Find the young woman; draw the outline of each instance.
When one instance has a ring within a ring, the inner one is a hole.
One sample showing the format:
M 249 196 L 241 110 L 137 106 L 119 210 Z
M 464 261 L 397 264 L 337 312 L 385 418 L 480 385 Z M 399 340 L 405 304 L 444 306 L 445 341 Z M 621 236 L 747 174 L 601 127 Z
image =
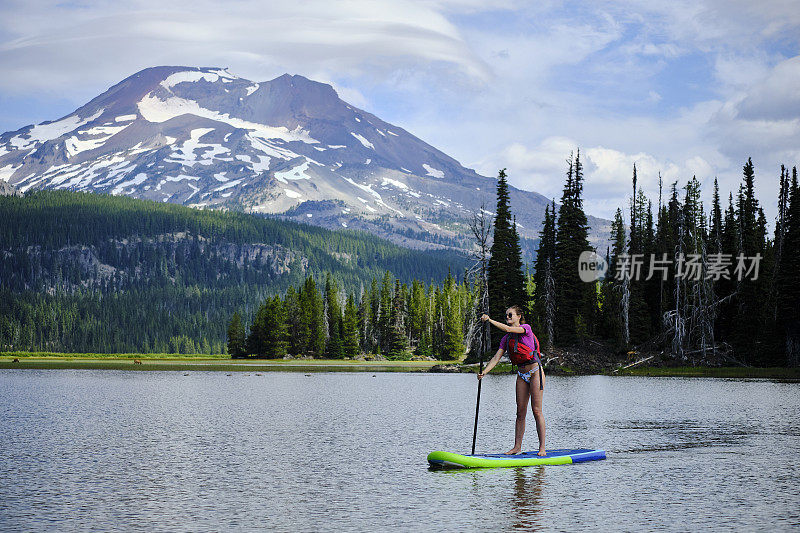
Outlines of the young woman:
M 526 422 L 527 405 L 529 397 L 536 424 L 539 441 L 538 456 L 545 456 L 545 422 L 542 409 L 544 374 L 538 362 L 530 356 L 520 358 L 524 362 L 518 366 L 516 384 L 516 405 L 517 403 L 514 446 L 506 454 L 517 454 L 522 452 L 522 443 Z M 509 339 L 514 346 L 515 341 L 525 345 L 538 357 L 538 341 L 533 334 L 530 326 L 525 323 L 522 311 L 519 306 L 512 306 L 506 310 L 506 325 L 493 320 L 485 314 L 480 318 L 507 333 L 501 340 L 499 349 L 487 365 L 484 371 L 478 374 L 479 381 L 494 368 L 509 347 Z M 516 351 L 529 351 L 523 348 Z

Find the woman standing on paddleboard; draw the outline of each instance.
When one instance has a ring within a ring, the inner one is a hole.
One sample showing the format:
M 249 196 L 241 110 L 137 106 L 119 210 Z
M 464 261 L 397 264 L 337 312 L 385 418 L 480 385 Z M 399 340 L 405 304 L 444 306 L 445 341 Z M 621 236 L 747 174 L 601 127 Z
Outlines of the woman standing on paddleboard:
M 539 356 L 539 344 L 529 325 L 525 323 L 522 309 L 516 305 L 506 309 L 506 324 L 495 321 L 485 314 L 480 318 L 507 333 L 501 340 L 499 349 L 487 365 L 484 371 L 478 374 L 479 381 L 493 369 L 507 350 L 512 363 L 517 365 L 515 444 L 506 454 L 517 454 L 522 452 L 522 442 L 526 424 L 527 405 L 529 398 L 535 420 L 539 441 L 538 456 L 545 456 L 545 423 L 542 407 L 544 375 Z

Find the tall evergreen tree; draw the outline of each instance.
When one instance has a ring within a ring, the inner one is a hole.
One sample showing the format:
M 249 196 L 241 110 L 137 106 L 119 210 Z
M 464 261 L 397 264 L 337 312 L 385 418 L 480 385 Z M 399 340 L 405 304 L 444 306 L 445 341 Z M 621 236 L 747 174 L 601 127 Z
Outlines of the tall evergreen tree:
M 522 267 L 519 239 L 510 210 L 510 200 L 505 169 L 499 170 L 497 185 L 497 203 L 494 224 L 494 236 L 488 268 L 488 282 L 489 306 L 492 313 L 497 318 L 504 322 L 505 317 L 498 317 L 511 305 L 525 306 L 526 301 L 525 284 L 525 279 Z M 495 327 L 492 331 L 492 346 L 498 345 L 501 336 L 499 331 Z
M 299 293 L 295 290 L 294 286 L 290 285 L 287 290 L 285 298 L 285 311 L 287 319 L 287 323 L 289 343 L 288 352 L 294 355 L 302 355 L 305 351 L 309 329 L 307 324 L 302 324 L 303 316 L 303 311 L 301 305 Z
M 618 269 L 620 264 L 620 256 L 627 253 L 627 238 L 625 230 L 625 225 L 621 210 L 618 208 L 611 226 L 612 248 L 608 257 L 608 270 L 602 285 L 603 309 L 603 336 L 614 340 L 618 346 L 625 347 L 629 339 L 628 322 L 622 303 L 622 283 L 617 278 Z
M 360 350 L 359 346 L 358 323 L 358 312 L 352 292 L 348 297 L 345 308 L 343 322 L 343 356 L 353 359 L 358 356 Z
M 714 186 L 710 230 L 709 253 L 720 253 L 722 246 L 722 232 L 723 230 L 722 215 L 719 192 L 718 180 L 715 177 L 714 182 Z
M 556 255 L 555 201 L 553 200 L 551 205 L 546 206 L 545 214 L 535 266 L 534 278 L 535 290 L 535 308 L 534 312 L 541 327 L 541 342 L 551 350 L 553 345 L 555 313 L 555 287 L 553 273 Z
M 410 344 L 416 349 L 420 344 L 426 324 L 427 312 L 427 301 L 424 284 L 415 279 L 412 283 L 408 309 L 409 307 L 408 318 L 408 328 L 410 340 Z
M 337 283 L 329 272 L 326 277 L 325 294 L 325 299 L 326 319 L 328 331 L 328 335 L 326 349 L 326 357 L 333 359 L 339 359 L 344 357 L 342 342 L 342 316 Z
M 245 356 L 245 330 L 239 313 L 235 312 L 232 317 L 227 330 L 228 344 L 228 352 L 232 358 L 237 358 Z
M 308 341 L 305 346 L 305 354 L 313 357 L 320 358 L 324 355 L 325 347 L 325 329 L 324 302 L 322 296 L 318 290 L 312 277 L 308 275 L 301 291 L 301 296 L 300 300 L 302 309 L 303 323 L 308 325 Z
M 737 285 L 736 294 L 737 314 L 732 339 L 735 351 L 742 361 L 749 364 L 758 364 L 764 355 L 762 347 L 761 329 L 765 321 L 762 303 L 763 295 L 769 292 L 764 282 L 764 277 L 760 271 L 758 278 L 754 280 L 754 273 L 737 275 Z M 758 218 L 759 206 L 755 194 L 755 174 L 752 161 L 749 157 L 743 168 L 743 182 L 740 187 L 738 221 L 740 246 L 739 250 L 748 264 L 757 256 L 763 259 L 766 253 L 765 227 L 759 225 Z
M 287 340 L 287 333 L 286 318 L 281 300 L 277 295 L 266 300 L 259 308 L 254 318 L 247 341 L 247 352 L 258 357 L 281 358 L 286 354 Z
M 379 309 L 377 319 L 377 326 L 380 354 L 386 354 L 389 349 L 389 344 L 392 325 L 391 317 L 393 297 L 393 287 L 395 282 L 395 278 L 390 272 L 386 271 L 382 280 L 379 298 Z
M 405 353 L 407 349 L 407 341 L 404 328 L 404 312 L 405 306 L 403 294 L 399 280 L 395 280 L 394 294 L 391 303 L 389 314 L 389 324 L 386 345 L 386 356 L 390 358 L 401 358 Z
M 556 262 L 554 276 L 556 291 L 556 339 L 563 343 L 574 342 L 583 331 L 591 331 L 596 308 L 596 284 L 583 282 L 578 275 L 578 260 L 581 253 L 589 250 L 588 237 L 588 224 L 582 203 L 582 165 L 580 161 L 580 151 L 568 161 L 567 179 L 562 196 L 562 201 L 559 211 L 556 236 Z
M 778 287 L 777 292 L 777 307 L 778 325 L 783 334 L 785 359 L 784 364 L 795 367 L 800 365 L 800 189 L 798 185 L 797 170 L 795 166 L 792 171 L 792 180 L 789 188 L 783 242 L 783 252 L 780 259 L 780 265 L 776 282 Z

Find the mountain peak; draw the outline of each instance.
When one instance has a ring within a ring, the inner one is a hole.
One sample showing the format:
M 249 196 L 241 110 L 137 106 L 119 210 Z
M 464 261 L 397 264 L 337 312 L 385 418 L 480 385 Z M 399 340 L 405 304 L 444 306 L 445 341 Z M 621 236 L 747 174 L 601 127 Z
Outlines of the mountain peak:
M 461 244 L 473 211 L 485 200 L 493 197 L 494 179 L 483 177 L 408 132 L 341 100 L 332 85 L 287 73 L 265 82 L 254 82 L 217 67 L 155 66 L 132 74 L 74 112 L 58 120 L 24 128 L 0 135 L 0 179 L 18 187 L 21 192 L 37 188 L 67 189 L 118 194 L 201 207 L 234 209 L 277 214 L 329 227 L 348 227 L 366 230 L 407 245 L 430 247 Z M 548 198 L 515 190 L 513 203 L 519 208 L 517 220 L 523 236 L 535 240 Z
M 286 73 L 270 81 L 264 83 L 272 89 L 273 94 L 282 96 L 294 100 L 301 99 L 306 107 L 314 107 L 320 105 L 332 105 L 341 103 L 338 95 L 331 85 L 311 80 L 301 75 L 293 75 Z

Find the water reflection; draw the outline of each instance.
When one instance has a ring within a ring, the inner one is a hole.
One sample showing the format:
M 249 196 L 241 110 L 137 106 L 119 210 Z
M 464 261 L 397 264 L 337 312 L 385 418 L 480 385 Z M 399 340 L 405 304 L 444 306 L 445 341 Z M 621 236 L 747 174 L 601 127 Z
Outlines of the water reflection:
M 533 531 L 539 530 L 541 526 L 542 504 L 542 496 L 545 481 L 546 467 L 542 466 L 523 468 L 514 468 L 514 475 L 513 494 L 510 502 L 514 511 L 514 521 L 510 526 L 514 529 L 519 529 Z

